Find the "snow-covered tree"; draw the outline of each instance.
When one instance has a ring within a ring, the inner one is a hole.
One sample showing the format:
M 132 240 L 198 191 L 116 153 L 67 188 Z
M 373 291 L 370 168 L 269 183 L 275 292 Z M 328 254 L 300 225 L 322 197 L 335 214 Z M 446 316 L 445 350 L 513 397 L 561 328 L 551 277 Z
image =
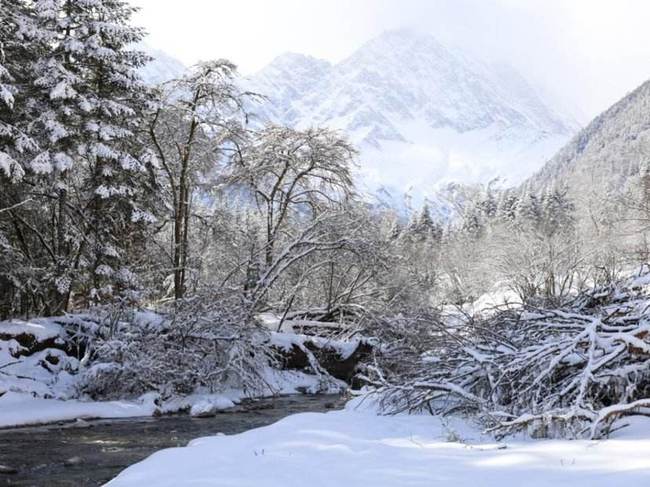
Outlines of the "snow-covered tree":
M 10 2 L 2 1 L 0 5 L 0 175 L 5 183 L 15 183 L 21 180 L 25 172 L 21 160 L 36 149 L 36 144 L 27 131 L 28 120 L 24 100 L 24 92 L 31 80 L 28 64 L 37 54 L 37 44 L 34 33 L 33 23 L 34 19 L 25 2 L 20 1 Z
M 161 189 L 168 212 L 163 221 L 170 223 L 171 251 L 169 257 L 169 266 L 173 274 L 174 298 L 179 299 L 185 296 L 189 262 L 191 258 L 190 249 L 193 217 L 197 214 L 196 208 L 218 182 L 220 173 L 226 161 L 241 143 L 244 136 L 247 117 L 244 109 L 245 101 L 255 95 L 240 90 L 235 82 L 236 66 L 225 59 L 197 64 L 184 78 L 171 81 L 162 86 L 157 98 L 155 108 L 149 116 L 148 130 L 156 159 L 159 165 L 158 171 L 159 179 L 165 183 Z
M 258 258 L 262 269 L 259 282 L 253 292 L 255 299 L 261 299 L 277 279 L 296 262 L 312 254 L 341 247 L 346 238 L 330 238 L 327 226 L 344 207 L 351 197 L 353 190 L 351 167 L 355 151 L 345 138 L 328 129 L 308 129 L 303 131 L 279 126 L 270 126 L 253 135 L 248 144 L 237 153 L 230 166 L 229 180 L 231 184 L 240 185 L 246 188 L 251 198 L 251 206 L 257 210 L 263 223 L 261 254 Z
M 442 237 L 442 228 L 440 224 L 434 221 L 429 204 L 425 202 L 418 215 L 413 218 L 409 225 L 408 230 L 409 233 L 412 238 L 439 242 Z
M 21 68 L 18 74 L 9 73 L 15 80 L 14 110 L 20 110 L 17 118 L 21 132 L 32 141 L 30 153 L 20 158 L 23 179 L 20 194 L 32 202 L 6 214 L 9 242 L 26 260 L 31 268 L 40 268 L 40 284 L 35 296 L 29 298 L 42 312 L 55 313 L 67 309 L 73 292 L 83 299 L 98 299 L 133 285 L 133 275 L 128 268 L 128 247 L 137 242 L 141 221 L 149 219 L 146 207 L 148 173 L 135 132 L 145 104 L 146 89 L 138 78 L 137 69 L 147 60 L 140 52 L 130 50 L 130 46 L 142 38 L 143 30 L 130 26 L 129 19 L 134 10 L 126 2 L 114 0 L 37 0 L 33 2 L 15 2 L 21 7 L 13 17 L 14 38 L 21 41 L 20 49 L 9 52 Z M 22 282 L 14 282 L 13 287 L 26 292 Z
M 541 209 L 539 199 L 536 193 L 529 188 L 524 188 L 518 200 L 515 216 L 519 225 L 526 228 L 535 228 L 541 222 Z

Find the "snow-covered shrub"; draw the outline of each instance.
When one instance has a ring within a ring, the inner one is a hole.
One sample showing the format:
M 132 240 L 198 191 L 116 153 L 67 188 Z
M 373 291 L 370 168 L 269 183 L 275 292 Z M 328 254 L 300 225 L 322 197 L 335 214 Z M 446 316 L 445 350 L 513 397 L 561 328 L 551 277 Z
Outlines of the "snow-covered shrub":
M 386 411 L 427 409 L 443 413 L 461 409 L 478 412 L 491 428 L 503 434 L 525 429 L 535 436 L 600 436 L 607 433 L 613 421 L 628 413 L 642 413 L 650 409 L 650 295 L 644 290 L 642 281 L 637 279 L 584 292 L 557 309 L 536 309 L 531 307 L 504 309 L 483 317 L 447 317 L 444 324 L 430 317 L 428 331 L 423 335 L 422 317 L 394 320 L 389 324 L 402 336 L 385 348 L 377 367 L 369 367 L 367 381 L 375 385 L 382 396 Z
M 196 390 L 214 392 L 226 387 L 235 387 L 247 390 L 258 390 L 266 387 L 260 372 L 275 360 L 270 349 L 264 345 L 268 333 L 257 326 L 248 313 L 248 307 L 235 296 L 209 296 L 180 300 L 159 315 L 123 309 L 117 314 L 104 310 L 104 321 L 94 333 L 94 339 L 91 345 L 91 364 L 84 376 L 82 391 L 96 398 L 122 397 L 155 391 L 165 396 L 190 393 Z

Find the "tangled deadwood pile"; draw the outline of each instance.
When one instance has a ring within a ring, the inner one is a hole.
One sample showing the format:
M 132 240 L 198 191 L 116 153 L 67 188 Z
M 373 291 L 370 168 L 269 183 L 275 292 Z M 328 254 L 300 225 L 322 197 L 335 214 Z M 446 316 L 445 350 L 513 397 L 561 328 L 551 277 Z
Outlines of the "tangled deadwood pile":
M 524 430 L 535 436 L 601 437 L 609 432 L 614 421 L 627 414 L 650 414 L 650 296 L 645 288 L 650 279 L 644 277 L 581 293 L 569 303 L 557 309 L 533 308 L 529 307 L 501 309 L 481 317 L 429 317 L 429 332 L 423 340 L 420 330 L 411 340 L 407 330 L 398 346 L 387 348 L 375 364 L 368 367 L 365 379 L 381 394 L 384 407 L 389 412 L 424 409 L 443 414 L 460 410 L 477 412 L 494 432 L 501 435 Z M 401 365 L 391 369 L 383 364 L 395 362 Z M 412 319 L 408 321 L 412 330 L 419 330 Z

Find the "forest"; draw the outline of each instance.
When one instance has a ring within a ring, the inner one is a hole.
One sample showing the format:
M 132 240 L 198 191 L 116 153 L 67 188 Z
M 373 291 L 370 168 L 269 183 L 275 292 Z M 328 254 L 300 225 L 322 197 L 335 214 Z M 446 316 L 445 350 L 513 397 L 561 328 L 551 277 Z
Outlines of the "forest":
M 66 351 L 48 368 L 76 378 L 67 398 L 126 399 L 154 393 L 158 405 L 200 391 L 218 392 L 234 386 L 254 395 L 272 387 L 264 370 L 285 368 L 289 359 L 278 344 L 287 339 L 305 355 L 304 371 L 319 378 L 315 392 L 348 387 L 377 399 L 384 414 L 425 412 L 442 416 L 469 415 L 499 437 L 523 431 L 534 437 L 603 438 L 620 417 L 650 409 L 649 272 L 650 168 L 642 159 L 620 179 L 534 177 L 513 187 L 496 179 L 488 184 L 452 184 L 444 190 L 448 212 L 440 212 L 428 200 L 412 202 L 406 213 L 380 205 L 356 186 L 357 150 L 342 132 L 319 126 L 304 128 L 268 124 L 258 115 L 269 94 L 248 91 L 232 61 L 217 59 L 196 64 L 182 77 L 153 86 L 145 83 L 139 72 L 150 60 L 138 47 L 146 33 L 132 24 L 133 7 L 121 0 L 33 1 L 0 1 L 0 320 L 0 335 L 11 364 L 39 351 L 10 331 L 16 320 L 46 319 L 63 326 L 63 343 L 47 347 Z M 345 382 L 335 376 L 315 344 L 367 345 Z

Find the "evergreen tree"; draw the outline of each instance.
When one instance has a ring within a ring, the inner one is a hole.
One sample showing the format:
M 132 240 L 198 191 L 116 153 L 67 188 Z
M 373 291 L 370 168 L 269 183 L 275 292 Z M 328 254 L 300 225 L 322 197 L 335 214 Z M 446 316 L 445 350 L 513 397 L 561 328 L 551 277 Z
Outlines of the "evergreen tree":
M 462 231 L 473 238 L 480 238 L 485 228 L 485 223 L 482 210 L 474 201 L 468 201 L 463 210 L 462 219 L 461 218 L 462 223 L 461 227 Z
M 421 209 L 419 214 L 413 216 L 409 224 L 408 231 L 411 237 L 420 240 L 432 240 L 439 241 L 442 237 L 442 229 L 441 225 L 435 222 L 432 217 L 429 204 L 425 202 Z
M 424 231 L 428 231 L 433 228 L 434 225 L 432 217 L 431 217 L 429 204 L 425 202 L 422 208 L 419 216 L 417 222 L 418 227 Z
M 25 172 L 20 159 L 36 149 L 36 145 L 34 141 L 25 130 L 26 118 L 22 89 L 29 85 L 30 81 L 28 74 L 27 65 L 36 52 L 29 47 L 35 45 L 29 33 L 35 30 L 30 27 L 33 19 L 25 5 L 20 1 L 10 2 L 0 1 L 0 177 L 4 176 L 3 183 L 15 183 L 21 180 Z M 10 201 L 3 201 L 2 204 L 10 204 Z
M 393 241 L 397 240 L 401 237 L 403 230 L 403 226 L 397 216 L 395 216 L 390 223 L 388 231 L 388 236 L 389 240 Z
M 495 191 L 489 184 L 484 198 L 481 203 L 481 207 L 484 215 L 489 219 L 494 218 L 497 214 L 498 206 L 498 202 L 495 196 Z
M 70 292 L 65 286 L 82 276 L 93 295 L 111 294 L 113 282 L 124 287 L 132 284 L 132 275 L 124 265 L 126 261 L 125 244 L 133 242 L 134 220 L 141 220 L 146 213 L 140 201 L 147 170 L 140 157 L 140 149 L 134 142 L 134 131 L 145 107 L 146 90 L 136 71 L 148 60 L 142 53 L 129 50 L 129 46 L 143 38 L 143 31 L 128 24 L 134 9 L 122 0 L 41 0 L 36 2 L 38 26 L 53 37 L 52 49 L 35 63 L 36 82 L 43 105 L 38 123 L 47 139 L 47 151 L 42 152 L 40 172 L 49 174 L 50 188 L 56 195 L 56 243 L 58 292 Z M 87 213 L 82 221 L 75 218 L 69 201 L 82 201 Z
M 142 220 L 152 220 L 146 210 L 146 200 L 151 198 L 149 173 L 136 134 L 146 103 L 147 90 L 138 78 L 137 70 L 147 60 L 143 54 L 128 49 L 143 37 L 142 31 L 127 24 L 134 10 L 126 2 L 114 0 L 38 0 L 31 2 L 2 3 L 3 15 L 0 22 L 3 48 L 2 90 L 4 105 L 0 110 L 11 110 L 10 117 L 2 117 L 5 126 L 12 120 L 13 144 L 9 144 L 5 128 L 0 134 L 0 168 L 6 177 L 2 180 L 3 196 L 10 203 L 29 202 L 0 216 L 0 225 L 5 234 L 5 243 L 26 267 L 39 270 L 37 278 L 10 276 L 11 286 L 3 286 L 1 300 L 7 303 L 19 295 L 21 312 L 57 313 L 67 309 L 73 290 L 86 302 L 88 297 L 110 296 L 114 290 L 133 285 L 133 275 L 127 267 L 130 255 L 129 248 L 141 242 Z M 7 155 L 9 151 L 13 170 L 8 172 Z
M 503 222 L 513 222 L 516 216 L 516 209 L 518 205 L 518 197 L 512 190 L 508 190 L 501 193 L 497 203 L 496 218 Z
M 540 214 L 541 218 L 541 229 L 547 236 L 551 236 L 558 232 L 566 232 L 573 220 L 573 206 L 567 196 L 567 191 L 556 188 L 548 188 L 541 197 L 541 210 Z
M 27 221 L 24 217 L 30 207 L 34 206 L 31 186 L 25 180 L 26 170 L 37 153 L 37 143 L 30 135 L 30 119 L 27 108 L 27 92 L 33 81 L 29 64 L 40 54 L 39 42 L 34 25 L 34 16 L 26 1 L 0 1 L 0 316 L 19 310 L 23 311 L 34 306 L 29 298 L 35 288 L 39 287 L 39 271 L 32 257 L 33 237 L 41 226 Z
M 530 191 L 528 188 L 525 188 L 520 195 L 515 213 L 518 224 L 524 228 L 532 229 L 537 228 L 541 220 L 541 208 L 538 196 Z

